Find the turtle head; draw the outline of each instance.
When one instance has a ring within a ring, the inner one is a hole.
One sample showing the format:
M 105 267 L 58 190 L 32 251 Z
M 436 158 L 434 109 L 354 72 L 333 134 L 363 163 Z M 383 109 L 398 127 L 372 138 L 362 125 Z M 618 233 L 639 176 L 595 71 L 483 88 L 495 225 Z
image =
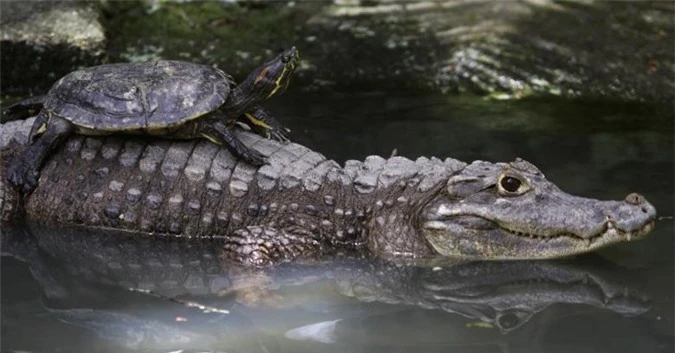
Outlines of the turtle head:
M 248 77 L 246 81 L 250 84 L 249 88 L 253 94 L 261 99 L 266 99 L 276 94 L 284 91 L 288 85 L 291 76 L 297 66 L 299 59 L 299 52 L 294 46 L 270 60 L 260 67 L 254 70 Z

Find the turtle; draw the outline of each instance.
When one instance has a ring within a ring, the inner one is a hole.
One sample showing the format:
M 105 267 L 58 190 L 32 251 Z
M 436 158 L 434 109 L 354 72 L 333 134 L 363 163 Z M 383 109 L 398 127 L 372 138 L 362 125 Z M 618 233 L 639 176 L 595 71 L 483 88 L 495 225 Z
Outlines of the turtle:
M 227 147 L 235 156 L 254 166 L 262 166 L 266 161 L 262 154 L 244 145 L 233 132 L 238 121 L 246 123 L 253 131 L 265 137 L 287 142 L 289 131 L 261 106 L 260 102 L 285 90 L 299 60 L 299 51 L 293 46 L 252 71 L 245 80 L 236 84 L 230 75 L 214 67 L 184 61 L 162 60 L 152 62 L 105 64 L 71 72 L 57 81 L 45 95 L 29 98 L 6 108 L 7 115 L 22 117 L 37 112 L 37 116 L 29 135 L 29 146 L 7 167 L 7 180 L 25 193 L 30 193 L 38 183 L 41 167 L 50 153 L 61 145 L 68 136 L 74 133 L 85 135 L 136 134 L 158 136 L 175 139 L 205 138 L 216 144 Z

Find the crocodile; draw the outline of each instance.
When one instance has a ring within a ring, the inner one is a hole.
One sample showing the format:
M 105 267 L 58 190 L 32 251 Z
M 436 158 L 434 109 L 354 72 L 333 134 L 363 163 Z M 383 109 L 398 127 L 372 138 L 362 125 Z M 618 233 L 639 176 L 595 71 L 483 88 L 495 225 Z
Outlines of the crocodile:
M 506 259 L 538 259 L 562 257 L 592 251 L 607 245 L 643 237 L 653 229 L 657 210 L 642 196 L 633 192 L 620 201 L 603 201 L 566 194 L 547 179 L 533 164 L 521 159 L 508 163 L 477 161 L 467 163 L 453 159 L 367 156 L 364 161 L 348 160 L 343 166 L 297 143 L 279 143 L 245 131 L 237 131 L 240 140 L 268 158 L 268 164 L 256 167 L 240 163 L 225 149 L 204 141 L 151 140 L 129 137 L 71 137 L 47 163 L 34 192 L 23 197 L 0 177 L 0 209 L 5 225 L 13 221 L 82 227 L 98 231 L 119 230 L 137 233 L 218 239 L 224 253 L 235 262 L 261 266 L 299 258 L 315 258 L 338 252 L 354 250 L 372 256 L 417 258 Z M 29 119 L 2 124 L 0 146 L 3 150 L 3 164 L 22 149 L 33 120 Z

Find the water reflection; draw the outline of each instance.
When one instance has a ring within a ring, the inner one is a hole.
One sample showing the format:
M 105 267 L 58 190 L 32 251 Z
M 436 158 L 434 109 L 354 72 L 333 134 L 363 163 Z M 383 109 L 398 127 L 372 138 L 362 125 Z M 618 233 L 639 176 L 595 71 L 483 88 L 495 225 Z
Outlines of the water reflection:
M 650 311 L 650 299 L 641 290 L 641 280 L 629 270 L 592 256 L 573 260 L 463 263 L 433 267 L 348 257 L 316 263 L 295 263 L 264 270 L 241 269 L 221 260 L 215 244 L 187 239 L 88 233 L 64 229 L 9 229 L 3 232 L 3 276 L 26 276 L 29 267 L 35 290 L 3 288 L 3 350 L 89 351 L 88 347 L 101 347 L 100 351 L 139 351 L 156 352 L 184 351 L 255 352 L 304 352 L 447 351 L 450 347 L 469 352 L 500 352 L 547 351 L 551 348 L 572 348 L 582 343 L 573 328 L 581 323 L 596 322 L 594 342 L 613 348 L 617 341 L 602 337 L 626 337 L 631 343 L 616 351 L 656 351 L 667 347 L 668 340 L 644 329 Z M 40 339 L 26 339 L 37 334 Z

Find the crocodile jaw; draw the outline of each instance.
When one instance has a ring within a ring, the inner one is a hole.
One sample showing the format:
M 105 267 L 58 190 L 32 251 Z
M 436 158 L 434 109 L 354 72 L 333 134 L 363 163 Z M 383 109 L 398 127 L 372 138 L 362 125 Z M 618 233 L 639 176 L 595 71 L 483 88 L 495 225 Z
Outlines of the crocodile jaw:
M 491 230 L 481 230 L 464 228 L 437 221 L 430 221 L 423 224 L 426 239 L 438 253 L 445 256 L 489 260 L 528 259 L 542 259 L 563 257 L 592 251 L 608 245 L 640 239 L 653 229 L 654 222 L 648 222 L 638 229 L 629 231 L 619 229 L 611 223 L 607 224 L 605 230 L 586 238 L 569 233 L 552 236 L 541 236 L 517 232 L 499 227 L 495 222 L 495 228 Z
M 553 221 L 548 228 L 542 227 L 540 218 L 535 228 L 529 220 L 532 214 L 525 215 L 520 219 L 509 218 L 499 219 L 497 215 L 493 216 L 482 207 L 471 208 L 464 205 L 455 205 L 443 204 L 432 208 L 432 212 L 421 225 L 421 231 L 426 239 L 436 252 L 444 256 L 493 260 L 516 259 L 542 259 L 568 256 L 592 251 L 611 244 L 630 241 L 641 238 L 653 230 L 656 213 L 655 208 L 646 201 L 636 204 L 614 201 L 601 201 L 586 199 L 583 201 L 593 201 L 594 209 L 583 214 L 587 216 L 576 221 L 583 224 L 576 228 L 574 223 L 567 222 L 556 225 Z M 566 218 L 564 214 L 559 219 L 569 220 L 570 216 Z

